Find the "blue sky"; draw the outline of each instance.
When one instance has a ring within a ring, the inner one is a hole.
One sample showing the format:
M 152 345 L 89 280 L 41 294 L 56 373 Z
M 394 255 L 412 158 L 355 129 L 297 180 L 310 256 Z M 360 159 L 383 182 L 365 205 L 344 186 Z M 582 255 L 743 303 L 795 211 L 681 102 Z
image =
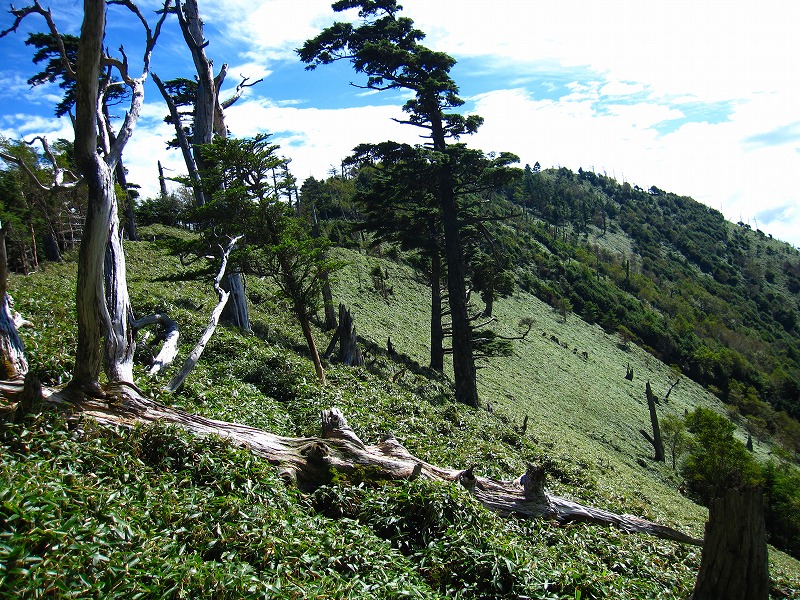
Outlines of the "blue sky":
M 591 169 L 646 188 L 652 186 L 693 197 L 726 214 L 800 247 L 800 50 L 796 31 L 800 21 L 800 4 L 794 0 L 767 0 L 747 4 L 708 0 L 607 0 L 603 2 L 518 0 L 405 0 L 404 11 L 428 36 L 425 43 L 458 59 L 453 75 L 466 102 L 464 110 L 482 115 L 486 123 L 467 143 L 488 151 L 513 151 L 524 163 Z M 233 88 L 241 75 L 264 79 L 228 111 L 227 122 L 235 136 L 272 132 L 298 178 L 323 177 L 358 143 L 391 139 L 415 142 L 417 131 L 391 122 L 405 99 L 398 93 L 369 94 L 348 84 L 358 78 L 345 64 L 306 72 L 292 51 L 334 19 L 329 0 L 199 0 L 209 43 L 206 51 L 216 64 L 229 63 L 228 85 Z M 35 72 L 22 32 L 0 40 L 0 135 L 16 139 L 45 133 L 50 137 L 71 137 L 69 122 L 51 118 L 58 88 L 30 90 L 24 81 Z M 148 84 L 143 115 L 124 157 L 132 178 L 148 195 L 156 191 L 156 159 L 180 172 L 181 156 L 164 148 L 171 131 L 162 121 L 166 110 L 154 86 Z M 173 20 L 153 55 L 153 70 L 164 79 L 191 75 L 190 60 Z M 133 62 L 140 28 L 117 7 L 109 11 L 108 46 L 115 49 L 123 42 Z M 76 33 L 82 17 L 79 0 L 43 1 L 64 32 Z M 43 28 L 42 19 L 30 18 L 25 30 Z M 2 29 L 12 22 L 8 14 L 0 16 Z M 147 0 L 139 6 L 153 10 L 157 3 Z

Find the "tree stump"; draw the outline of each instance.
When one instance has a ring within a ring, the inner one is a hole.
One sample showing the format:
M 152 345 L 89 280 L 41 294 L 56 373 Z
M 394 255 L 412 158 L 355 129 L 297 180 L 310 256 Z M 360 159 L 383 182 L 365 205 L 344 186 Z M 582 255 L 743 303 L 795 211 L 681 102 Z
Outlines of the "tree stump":
M 712 503 L 706 528 L 701 565 L 691 600 L 766 600 L 769 596 L 769 578 L 762 489 L 758 488 L 743 489 L 728 489 L 724 497 L 715 499 Z
M 14 420 L 15 423 L 22 423 L 27 415 L 38 413 L 41 409 L 43 399 L 41 383 L 38 378 L 30 372 L 25 375 L 23 388 L 16 409 Z
M 339 361 L 344 364 L 350 366 L 364 366 L 364 360 L 357 341 L 357 337 L 354 322 L 349 310 L 347 310 L 343 304 L 339 304 L 339 311 Z

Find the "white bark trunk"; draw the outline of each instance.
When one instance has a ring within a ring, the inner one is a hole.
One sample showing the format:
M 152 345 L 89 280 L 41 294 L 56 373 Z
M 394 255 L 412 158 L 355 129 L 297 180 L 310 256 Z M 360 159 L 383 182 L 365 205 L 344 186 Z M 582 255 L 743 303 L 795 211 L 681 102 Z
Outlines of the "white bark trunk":
M 6 230 L 0 224 L 0 361 L 0 379 L 16 379 L 23 378 L 28 371 L 28 365 L 22 343 L 17 332 L 17 320 L 12 312 L 10 298 L 7 292 L 7 258 L 5 244 Z

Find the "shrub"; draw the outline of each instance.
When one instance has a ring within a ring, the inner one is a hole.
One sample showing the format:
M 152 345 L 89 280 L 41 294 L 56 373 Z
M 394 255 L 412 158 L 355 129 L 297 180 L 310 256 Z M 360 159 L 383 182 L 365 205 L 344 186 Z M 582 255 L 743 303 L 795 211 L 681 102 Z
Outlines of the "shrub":
M 742 443 L 736 439 L 733 434 L 735 427 L 729 420 L 708 409 L 698 408 L 686 417 L 687 427 L 694 437 L 691 451 L 686 458 L 681 471 L 691 495 L 696 499 L 707 505 L 714 498 L 720 496 L 726 488 L 738 486 L 758 484 L 761 480 L 759 467 Z

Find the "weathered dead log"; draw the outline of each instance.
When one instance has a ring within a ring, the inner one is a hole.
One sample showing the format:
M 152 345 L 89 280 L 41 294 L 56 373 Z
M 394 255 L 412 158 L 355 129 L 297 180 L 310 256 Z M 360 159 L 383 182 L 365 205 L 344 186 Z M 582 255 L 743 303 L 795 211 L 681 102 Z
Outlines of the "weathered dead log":
M 218 296 L 219 301 L 212 312 L 207 326 L 200 338 L 181 369 L 165 387 L 166 391 L 175 392 L 181 388 L 186 378 L 196 365 L 205 347 L 215 330 L 221 314 L 228 300 L 231 293 L 222 289 L 221 282 L 224 275 L 229 255 L 236 243 L 243 236 L 239 236 L 232 239 L 223 253 L 220 269 L 214 281 L 214 288 Z
M 305 490 L 312 489 L 329 482 L 335 472 L 350 473 L 367 467 L 378 478 L 411 480 L 421 478 L 433 481 L 459 483 L 489 509 L 505 515 L 514 515 L 524 518 L 544 518 L 562 523 L 578 522 L 617 527 L 629 533 L 643 533 L 683 543 L 702 545 L 702 541 L 672 528 L 626 514 L 622 515 L 583 505 L 545 492 L 543 467 L 529 466 L 525 474 L 515 480 L 501 481 L 475 475 L 476 465 L 465 470 L 445 468 L 428 463 L 414 456 L 391 435 L 387 435 L 376 445 L 365 444 L 354 432 L 339 409 L 333 408 L 322 412 L 322 437 L 294 438 L 278 436 L 254 427 L 211 419 L 174 409 L 144 397 L 137 389 L 129 384 L 121 383 L 107 389 L 105 398 L 97 398 L 84 395 L 73 389 L 62 392 L 44 390 L 43 395 L 47 402 L 64 406 L 101 423 L 122 426 L 159 422 L 175 424 L 197 435 L 218 435 L 243 446 L 280 469 L 281 477 Z M 0 383 L 0 394 L 19 394 L 19 385 Z
M 715 499 L 710 508 L 700 569 L 691 600 L 766 600 L 769 596 L 769 577 L 762 490 L 758 487 L 743 490 L 733 489 L 727 490 L 724 497 Z
M 135 333 L 147 326 L 155 325 L 159 325 L 164 328 L 164 340 L 161 349 L 153 361 L 148 372 L 148 376 L 154 376 L 171 364 L 176 356 L 178 351 L 179 330 L 176 322 L 167 315 L 163 313 L 155 313 L 141 318 L 132 322 L 131 326 Z

